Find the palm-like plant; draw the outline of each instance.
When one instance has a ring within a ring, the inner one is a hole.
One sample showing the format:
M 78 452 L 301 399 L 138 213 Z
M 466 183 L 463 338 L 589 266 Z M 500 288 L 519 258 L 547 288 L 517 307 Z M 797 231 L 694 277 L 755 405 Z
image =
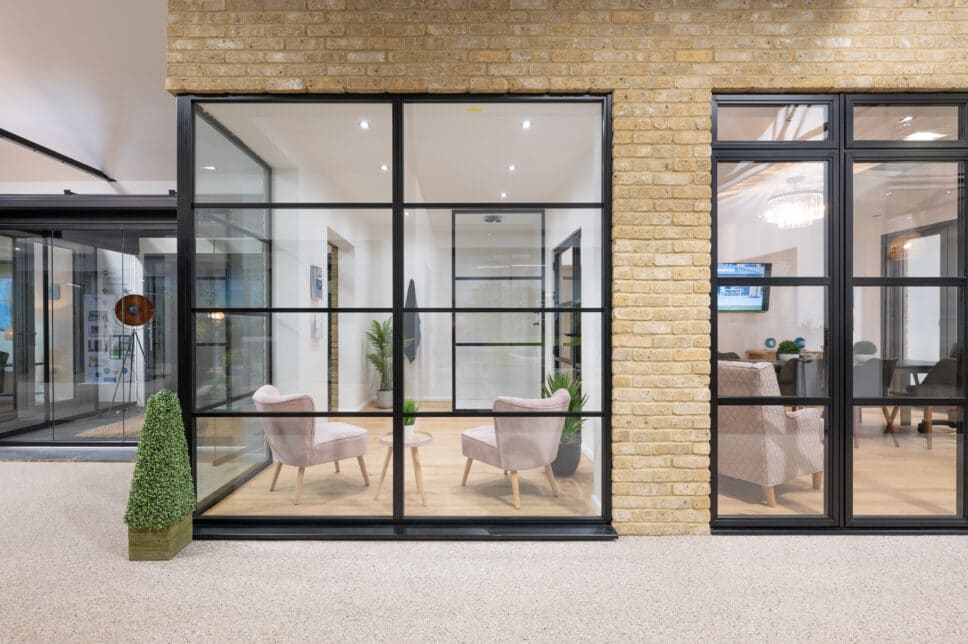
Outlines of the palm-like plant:
M 546 398 L 550 397 L 559 389 L 565 389 L 569 392 L 570 400 L 568 411 L 573 412 L 581 411 L 587 400 L 587 394 L 582 395 L 581 379 L 573 377 L 569 372 L 555 372 L 547 375 L 546 380 L 542 387 L 542 396 Z M 573 441 L 580 430 L 585 419 L 578 417 L 566 417 L 561 437 L 561 443 L 569 443 Z
M 367 355 L 368 360 L 376 369 L 380 376 L 380 383 L 379 390 L 384 391 L 389 391 L 393 389 L 393 364 L 392 347 L 393 329 L 391 316 L 381 323 L 376 320 L 371 321 L 371 326 L 366 335 L 374 350 Z

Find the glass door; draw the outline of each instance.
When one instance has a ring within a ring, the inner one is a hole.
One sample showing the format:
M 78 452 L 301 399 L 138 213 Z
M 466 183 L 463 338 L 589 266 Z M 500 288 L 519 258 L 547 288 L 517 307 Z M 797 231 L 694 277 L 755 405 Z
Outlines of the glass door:
M 499 306 L 526 309 L 540 309 L 544 300 L 544 216 L 542 211 L 504 212 L 470 211 L 453 211 L 453 291 L 455 308 Z M 510 389 L 528 397 L 539 398 L 544 367 L 544 318 L 535 312 L 473 313 L 455 312 L 453 359 L 453 397 L 455 410 L 490 409 L 495 398 Z

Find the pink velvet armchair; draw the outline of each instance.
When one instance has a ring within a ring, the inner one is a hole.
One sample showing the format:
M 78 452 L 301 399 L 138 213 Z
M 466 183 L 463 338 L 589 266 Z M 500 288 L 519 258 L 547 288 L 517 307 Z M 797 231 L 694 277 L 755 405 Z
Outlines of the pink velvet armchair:
M 548 399 L 526 399 L 507 397 L 498 397 L 493 404 L 493 412 L 525 412 L 534 413 L 535 417 L 495 417 L 493 425 L 481 426 L 464 431 L 461 438 L 462 453 L 467 458 L 461 485 L 466 485 L 473 460 L 478 460 L 510 473 L 515 509 L 521 509 L 518 471 L 543 467 L 554 495 L 558 497 L 559 489 L 550 465 L 556 459 L 565 417 L 541 417 L 540 412 L 567 412 L 571 398 L 567 390 L 559 389 Z
M 334 461 L 336 473 L 340 471 L 339 460 L 356 457 L 366 486 L 370 484 L 363 455 L 367 452 L 368 434 L 365 429 L 345 423 L 331 422 L 312 417 L 261 417 L 263 428 L 275 462 L 270 491 L 274 490 L 283 464 L 296 467 L 298 471 L 293 504 L 298 505 L 305 471 L 307 467 Z M 265 385 L 257 390 L 253 396 L 256 409 L 261 412 L 314 412 L 314 404 L 311 397 L 303 394 L 283 395 L 273 385 Z
M 787 412 L 782 405 L 739 406 L 719 405 L 717 422 L 718 474 L 744 480 L 761 486 L 766 505 L 776 507 L 774 486 L 802 476 L 812 475 L 813 488 L 821 489 L 824 465 L 823 418 L 818 410 L 809 408 Z M 720 396 L 780 396 L 780 391 L 774 367 L 771 363 L 754 363 L 719 361 L 717 370 L 718 390 Z

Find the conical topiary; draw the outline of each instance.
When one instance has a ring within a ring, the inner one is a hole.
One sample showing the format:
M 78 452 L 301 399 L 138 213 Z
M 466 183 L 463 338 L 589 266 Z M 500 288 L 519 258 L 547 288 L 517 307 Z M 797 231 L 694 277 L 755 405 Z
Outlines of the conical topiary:
M 187 445 L 179 400 L 174 393 L 164 390 L 153 395 L 148 399 L 144 424 L 135 460 L 135 466 L 124 520 L 130 528 L 155 530 L 169 527 L 193 512 L 196 506 Z

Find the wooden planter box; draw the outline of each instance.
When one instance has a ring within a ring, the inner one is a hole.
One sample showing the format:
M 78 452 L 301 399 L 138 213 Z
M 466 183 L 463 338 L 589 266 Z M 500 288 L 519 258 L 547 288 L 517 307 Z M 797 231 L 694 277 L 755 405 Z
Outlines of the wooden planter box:
M 136 561 L 169 560 L 184 548 L 192 539 L 192 515 L 189 514 L 175 524 L 163 529 L 144 529 L 128 528 L 129 544 L 129 560 Z

